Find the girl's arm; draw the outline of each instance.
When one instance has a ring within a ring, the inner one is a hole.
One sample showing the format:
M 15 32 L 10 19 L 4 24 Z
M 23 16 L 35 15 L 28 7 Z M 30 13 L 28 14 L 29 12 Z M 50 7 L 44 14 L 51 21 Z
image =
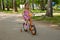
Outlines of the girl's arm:
M 33 14 L 32 15 L 32 16 L 36 15 L 30 10 L 29 9 L 29 13 Z

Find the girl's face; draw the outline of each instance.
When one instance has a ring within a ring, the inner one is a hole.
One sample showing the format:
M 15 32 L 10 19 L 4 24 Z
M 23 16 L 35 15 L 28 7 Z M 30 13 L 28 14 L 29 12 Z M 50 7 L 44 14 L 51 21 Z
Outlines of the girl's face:
M 29 4 L 26 4 L 25 8 L 28 9 L 29 9 Z

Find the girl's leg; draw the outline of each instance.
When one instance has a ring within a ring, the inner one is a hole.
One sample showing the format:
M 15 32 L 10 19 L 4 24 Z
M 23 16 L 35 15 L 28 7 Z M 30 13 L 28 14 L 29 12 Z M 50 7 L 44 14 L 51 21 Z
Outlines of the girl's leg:
M 26 20 L 26 29 L 28 29 L 29 25 L 28 24 L 28 20 Z
M 29 20 L 30 24 L 30 30 L 32 30 L 31 26 L 32 24 L 32 19 Z
M 32 25 L 32 19 L 29 19 L 30 25 Z

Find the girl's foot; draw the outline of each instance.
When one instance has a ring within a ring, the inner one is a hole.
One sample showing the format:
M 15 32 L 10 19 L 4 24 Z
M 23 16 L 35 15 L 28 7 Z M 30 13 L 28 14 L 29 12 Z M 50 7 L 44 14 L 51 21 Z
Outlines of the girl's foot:
M 20 29 L 20 32 L 22 32 L 22 29 Z
M 26 28 L 25 32 L 29 31 L 27 30 Z
M 31 30 L 31 28 L 28 29 Z

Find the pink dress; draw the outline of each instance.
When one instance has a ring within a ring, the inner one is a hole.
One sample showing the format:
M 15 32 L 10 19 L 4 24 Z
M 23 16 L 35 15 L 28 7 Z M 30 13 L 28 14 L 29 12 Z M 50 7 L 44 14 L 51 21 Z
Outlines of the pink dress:
M 29 20 L 30 19 L 29 15 L 29 11 L 27 10 L 25 10 L 24 13 L 24 18 L 25 20 Z

